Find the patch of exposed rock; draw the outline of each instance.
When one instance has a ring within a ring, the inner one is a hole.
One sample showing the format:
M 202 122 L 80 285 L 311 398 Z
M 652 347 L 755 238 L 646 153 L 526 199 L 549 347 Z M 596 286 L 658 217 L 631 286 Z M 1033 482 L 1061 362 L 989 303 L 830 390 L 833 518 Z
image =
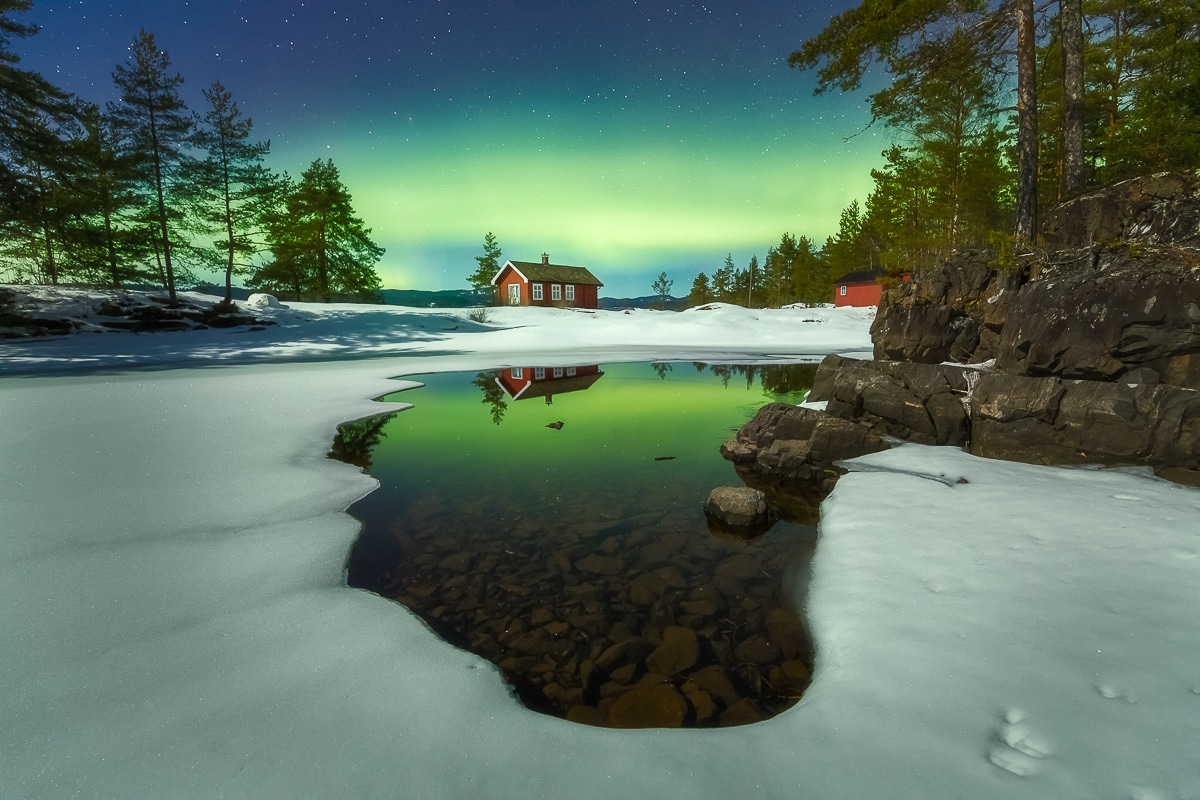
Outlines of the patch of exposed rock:
M 796 407 L 789 413 L 765 406 L 754 429 L 749 423 L 738 435 L 739 451 L 756 453 L 755 472 L 781 480 L 839 470 L 835 462 L 884 448 L 886 437 L 925 444 L 959 446 L 978 456 L 1042 464 L 1142 465 L 1178 482 L 1200 485 L 1200 391 L 1158 383 L 1148 371 L 1124 381 L 1110 382 L 1014 375 L 968 367 L 892 362 L 857 361 L 830 355 L 819 369 L 821 398 L 827 401 L 825 413 Z M 826 441 L 818 459 L 814 455 L 813 430 L 836 427 L 858 433 Z M 762 452 L 796 453 L 797 462 L 780 471 Z M 728 445 L 721 451 L 732 460 L 733 448 Z M 808 426 L 794 425 L 795 418 L 806 419 Z

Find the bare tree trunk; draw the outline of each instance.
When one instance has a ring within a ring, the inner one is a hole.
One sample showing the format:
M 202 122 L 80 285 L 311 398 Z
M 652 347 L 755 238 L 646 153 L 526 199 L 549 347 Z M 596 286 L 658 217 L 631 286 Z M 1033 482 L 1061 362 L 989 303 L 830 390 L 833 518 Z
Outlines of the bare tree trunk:
M 1082 0 L 1060 0 L 1059 18 L 1062 34 L 1064 109 L 1064 160 L 1062 178 L 1062 195 L 1068 199 L 1081 193 L 1085 185 L 1084 160 L 1083 156 L 1084 90 L 1083 42 L 1082 23 Z
M 1017 179 L 1015 240 L 1018 246 L 1029 244 L 1034 240 L 1037 222 L 1038 136 L 1036 75 L 1036 50 L 1033 0 L 1016 0 L 1017 47 L 1018 173 Z

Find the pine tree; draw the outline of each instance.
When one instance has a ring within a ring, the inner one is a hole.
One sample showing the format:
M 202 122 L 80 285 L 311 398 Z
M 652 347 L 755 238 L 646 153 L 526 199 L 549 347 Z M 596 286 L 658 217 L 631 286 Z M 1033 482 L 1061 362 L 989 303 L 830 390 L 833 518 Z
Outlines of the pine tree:
M 145 255 L 144 243 L 136 236 L 129 216 L 138 205 L 139 199 L 134 191 L 137 175 L 131 154 L 122 150 L 119 135 L 112 120 L 94 104 L 84 104 L 79 109 L 80 133 L 71 141 L 73 170 L 72 178 L 79 219 L 75 245 L 87 266 L 86 277 L 89 282 L 120 288 L 126 281 L 148 281 L 154 277 L 138 268 L 140 257 Z
M 483 255 L 474 257 L 478 265 L 476 270 L 466 279 L 477 292 L 494 291 L 491 282 L 502 266 L 502 252 L 493 233 L 487 232 L 483 242 Z
M 297 299 L 311 295 L 328 303 L 337 294 L 355 295 L 362 300 L 377 300 L 382 285 L 374 267 L 385 251 L 370 239 L 371 232 L 353 212 L 351 195 L 341 181 L 339 172 L 331 160 L 314 160 L 295 186 L 287 190 L 283 209 L 266 217 L 269 245 L 275 259 L 258 269 L 250 279 L 250 285 L 265 291 L 289 292 Z
M 688 307 L 694 307 L 706 304 L 712 300 L 713 296 L 708 277 L 704 272 L 700 272 L 694 280 L 691 290 L 688 296 Z
M 191 198 L 198 206 L 200 217 L 221 234 L 221 238 L 202 251 L 209 263 L 222 271 L 225 277 L 225 304 L 232 305 L 232 278 L 234 274 L 245 274 L 252 267 L 247 259 L 262 250 L 263 219 L 279 199 L 282 184 L 262 163 L 269 150 L 269 142 L 251 142 L 252 121 L 242 115 L 230 92 L 218 81 L 202 93 L 209 105 L 194 136 L 194 143 L 204 151 L 206 159 L 192 163 L 186 171 Z
M 179 93 L 183 78 L 177 73 L 170 75 L 170 59 L 167 53 L 158 49 L 152 34 L 142 30 L 134 41 L 128 62 L 117 65 L 112 77 L 120 95 L 120 101 L 109 105 L 109 113 L 121 130 L 126 143 L 144 169 L 142 180 L 152 208 L 151 213 L 156 230 L 155 254 L 162 259 L 164 282 L 172 303 L 176 302 L 176 264 L 172 261 L 176 242 L 171 232 L 172 222 L 182 216 L 173 193 L 181 166 L 189 160 L 187 152 L 192 130 L 192 119 Z
M 674 281 L 668 279 L 664 270 L 652 283 L 652 289 L 657 298 L 655 302 L 656 307 L 661 310 L 665 310 L 671 298 L 671 290 Z

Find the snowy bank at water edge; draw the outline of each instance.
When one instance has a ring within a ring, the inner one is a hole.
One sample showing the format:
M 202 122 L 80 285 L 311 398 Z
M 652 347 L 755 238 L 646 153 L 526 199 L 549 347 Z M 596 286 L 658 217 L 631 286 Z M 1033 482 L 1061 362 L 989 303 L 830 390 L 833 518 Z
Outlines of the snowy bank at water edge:
M 358 525 L 342 511 L 374 486 L 371 478 L 325 457 L 336 423 L 384 409 L 368 400 L 400 386 L 393 375 L 495 367 L 496 351 L 479 354 L 0 380 L 0 506 L 6 513 L 0 540 L 0 797 L 241 798 L 793 798 L 1200 798 L 1200 643 L 1194 618 L 1200 595 L 1200 493 L 1138 474 L 1046 468 L 979 460 L 955 450 L 909 446 L 857 460 L 826 503 L 807 609 L 818 648 L 815 682 L 799 705 L 766 723 L 729 729 L 619 731 L 578 726 L 524 709 L 489 663 L 445 644 L 401 606 L 344 586 L 343 564 Z M 639 358 L 645 351 L 605 343 L 610 359 Z
M 871 351 L 869 329 L 875 309 L 796 308 L 782 309 L 750 309 L 718 303 L 682 312 L 635 310 L 627 312 L 521 307 L 487 308 L 488 323 L 473 322 L 467 309 L 452 311 L 363 304 L 284 303 L 243 305 L 245 312 L 267 325 L 231 328 L 152 332 L 93 332 L 99 306 L 120 299 L 115 292 L 8 286 L 36 296 L 39 317 L 69 319 L 88 332 L 40 339 L 0 339 L 0 375 L 41 373 L 89 368 L 210 365 L 285 360 L 321 360 L 423 354 L 482 352 L 497 354 L 586 354 L 591 362 L 609 360 L 617 347 L 639 359 L 688 357 L 698 351 L 713 354 L 760 354 L 790 356 L 821 356 L 830 352 Z M 213 296 L 181 292 L 180 297 L 198 306 L 213 305 Z M 146 303 L 144 293 L 122 292 L 120 297 Z

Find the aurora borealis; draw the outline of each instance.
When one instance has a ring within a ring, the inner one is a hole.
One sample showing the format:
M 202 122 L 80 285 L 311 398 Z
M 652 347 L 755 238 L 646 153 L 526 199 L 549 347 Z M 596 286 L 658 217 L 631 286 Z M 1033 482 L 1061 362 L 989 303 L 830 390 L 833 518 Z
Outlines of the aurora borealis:
M 865 95 L 812 97 L 813 76 L 787 68 L 786 57 L 852 0 L 688 3 L 640 0 L 541 2 L 534 0 L 361 0 L 336 3 L 289 0 L 37 0 L 25 19 L 42 25 L 41 33 L 16 44 L 23 64 L 93 103 L 114 99 L 111 72 L 141 28 L 151 31 L 185 79 L 184 94 L 193 109 L 202 110 L 201 89 L 220 79 L 254 123 L 256 138 L 272 140 L 271 166 L 298 175 L 314 158 L 333 158 L 375 240 L 388 250 L 378 267 L 387 288 L 464 289 L 485 233 L 493 230 L 507 258 L 531 260 L 548 251 L 554 262 L 588 266 L 605 282 L 605 296 L 649 295 L 651 279 L 664 269 L 683 295 L 698 271 L 712 272 L 731 251 L 739 268 L 790 232 L 820 241 L 835 231 L 840 210 L 853 199 L 864 200 L 886 139 L 883 131 L 869 129 Z

